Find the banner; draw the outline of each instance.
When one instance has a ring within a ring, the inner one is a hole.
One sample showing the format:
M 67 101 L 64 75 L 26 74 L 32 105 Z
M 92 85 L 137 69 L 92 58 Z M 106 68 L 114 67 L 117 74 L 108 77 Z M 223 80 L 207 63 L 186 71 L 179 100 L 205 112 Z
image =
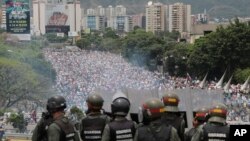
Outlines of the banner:
M 29 0 L 5 0 L 6 6 L 6 25 L 7 31 L 8 33 L 17 34 L 29 34 L 30 32 L 30 13 Z
M 52 4 L 48 4 L 47 6 L 46 4 L 45 16 L 45 20 L 46 24 L 45 29 L 46 29 L 46 33 L 65 33 L 63 34 L 68 35 L 68 33 L 70 30 L 69 18 L 68 14 L 69 10 L 68 6 L 67 6 L 63 4 L 58 4 L 56 5 Z

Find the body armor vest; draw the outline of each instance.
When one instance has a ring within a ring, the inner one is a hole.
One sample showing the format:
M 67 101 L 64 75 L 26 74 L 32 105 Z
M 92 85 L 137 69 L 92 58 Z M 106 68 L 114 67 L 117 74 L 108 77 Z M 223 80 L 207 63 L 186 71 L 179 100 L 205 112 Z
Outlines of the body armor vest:
M 92 118 L 86 117 L 86 118 L 82 120 L 82 124 L 83 132 L 82 134 L 81 132 L 83 140 L 86 141 L 101 141 L 102 135 L 106 122 L 107 116 L 105 115 L 101 115 L 101 116 L 96 118 Z
M 211 123 L 207 123 L 204 127 L 203 129 L 204 131 L 204 141 L 214 140 L 219 141 L 229 141 L 229 127 L 225 125 L 212 125 Z
M 60 141 L 74 141 L 75 134 L 74 125 L 71 123 L 70 123 L 68 119 L 64 118 L 60 119 L 55 121 L 55 122 L 61 129 L 63 131 L 61 135 L 60 136 Z
M 130 121 L 126 119 L 127 120 L 118 121 L 114 121 L 110 123 L 109 122 L 110 134 L 110 140 L 113 141 L 133 141 L 134 136 L 135 132 L 136 128 L 135 130 L 134 122 L 132 121 Z
M 193 128 L 189 130 L 185 136 L 185 141 L 191 141 L 193 136 L 194 136 L 198 129 L 197 128 Z
M 180 139 L 183 139 L 184 135 L 184 133 L 181 133 L 181 126 L 183 120 L 185 120 L 181 117 L 175 115 L 174 114 L 175 118 L 169 116 L 171 115 L 166 115 L 168 116 L 164 116 L 163 121 L 165 123 L 168 125 L 170 125 L 174 127 L 177 131 L 178 135 L 179 135 Z
M 161 128 L 159 132 L 155 131 L 151 131 L 154 130 L 149 127 L 150 125 L 143 126 L 138 128 L 138 141 L 170 141 L 171 130 L 172 126 L 167 126 L 163 124 L 162 126 L 161 124 Z
M 48 134 L 47 132 L 49 125 L 53 123 L 53 117 L 48 113 L 42 113 L 42 116 L 41 123 L 38 127 L 37 134 L 38 135 L 37 140 L 42 141 L 48 141 Z

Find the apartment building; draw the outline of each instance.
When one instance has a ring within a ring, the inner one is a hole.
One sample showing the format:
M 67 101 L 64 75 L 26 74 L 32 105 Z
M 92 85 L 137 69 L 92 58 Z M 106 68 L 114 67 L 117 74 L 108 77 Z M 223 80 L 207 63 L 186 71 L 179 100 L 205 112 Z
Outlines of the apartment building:
M 171 32 L 172 31 L 179 31 L 180 33 L 185 32 L 190 32 L 191 30 L 191 5 L 186 5 L 182 3 L 176 3 L 172 5 L 169 5 L 169 22 L 169 26 L 168 30 Z
M 165 10 L 166 12 L 165 6 L 161 3 L 157 3 L 149 2 L 147 6 L 146 7 L 146 31 L 149 32 L 154 32 L 152 33 L 163 31 L 165 30 L 166 25 L 165 18 L 166 20 Z

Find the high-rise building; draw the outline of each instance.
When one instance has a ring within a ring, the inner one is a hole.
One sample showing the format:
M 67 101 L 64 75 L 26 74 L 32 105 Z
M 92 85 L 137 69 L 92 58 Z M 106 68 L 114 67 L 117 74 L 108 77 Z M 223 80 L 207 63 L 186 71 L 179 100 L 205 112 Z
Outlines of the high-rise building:
M 130 30 L 133 29 L 132 18 L 127 15 L 126 13 L 126 9 L 124 6 L 120 5 L 116 6 L 115 8 L 110 5 L 106 8 L 101 7 L 103 6 L 98 6 L 97 8 L 93 9 L 87 9 L 87 14 L 83 16 L 82 24 L 83 30 L 88 30 L 89 32 L 89 29 L 93 31 L 93 30 L 97 30 L 101 31 L 105 30 L 106 27 L 109 27 L 113 29 L 118 31 L 120 33 L 132 31 Z
M 105 30 L 105 16 L 90 15 L 86 15 L 85 17 L 84 15 L 83 22 L 83 27 L 84 31 L 86 29 L 90 29 L 92 31 L 97 30 L 101 31 Z
M 169 27 L 169 31 L 179 31 L 180 33 L 184 32 L 188 32 L 189 33 L 191 29 L 191 5 L 186 5 L 182 3 L 176 3 L 172 5 L 169 5 Z
M 197 24 L 208 24 L 209 20 L 208 22 L 209 16 L 206 11 L 206 10 L 205 8 L 204 13 L 202 13 L 196 14 L 191 16 L 191 23 L 192 25 Z
M 114 29 L 120 33 L 127 32 L 131 31 L 132 29 L 132 18 L 129 16 L 115 16 L 114 19 L 114 25 L 113 29 Z
M 4 3 L 1 8 L 1 28 L 6 29 L 6 6 Z
M 109 18 L 115 15 L 114 14 L 115 12 L 113 11 L 115 11 L 113 7 L 110 5 L 105 9 L 105 14 L 107 18 Z
M 87 10 L 87 15 L 90 16 L 91 15 L 92 16 L 96 15 L 96 10 L 91 8 L 90 8 L 88 9 Z
M 165 21 L 166 18 L 165 13 L 165 6 L 161 3 L 154 3 L 150 1 L 146 7 L 146 31 L 149 32 L 149 31 L 154 33 L 162 31 L 166 30 L 165 29 L 166 24 Z
M 136 15 L 132 15 L 131 17 L 132 23 L 132 27 L 133 27 L 137 26 L 142 27 L 142 24 L 143 14 L 140 14 Z
M 125 16 L 126 14 L 126 8 L 122 5 L 117 5 L 115 8 L 115 16 Z
M 99 16 L 104 16 L 105 14 L 105 8 L 101 7 L 103 6 L 98 6 L 96 9 L 96 14 Z
M 115 10 L 114 9 L 110 4 L 107 9 L 106 7 L 105 13 L 107 20 L 107 27 L 111 27 L 111 29 L 114 25 L 114 21 L 113 17 L 115 16 Z

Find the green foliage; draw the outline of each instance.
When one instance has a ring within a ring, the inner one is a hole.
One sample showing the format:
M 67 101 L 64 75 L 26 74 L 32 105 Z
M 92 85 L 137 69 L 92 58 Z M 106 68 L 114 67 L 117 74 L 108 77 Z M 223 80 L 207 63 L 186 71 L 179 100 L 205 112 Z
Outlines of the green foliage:
M 103 36 L 104 38 L 108 38 L 117 39 L 119 37 L 114 30 L 111 29 L 113 28 L 106 28 L 104 33 Z
M 6 32 L 6 30 L 1 28 L 0 29 L 0 34 Z
M 57 36 L 57 34 L 55 33 L 48 33 L 45 35 L 48 41 L 52 43 L 60 43 L 65 42 L 68 38 L 65 34 L 64 37 Z
M 0 110 L 0 116 L 4 116 L 4 110 Z
M 8 122 L 16 123 L 20 123 L 23 122 L 23 114 L 11 113 L 9 119 L 8 117 Z
M 124 38 L 122 42 L 123 52 L 124 56 L 130 60 L 134 63 L 138 65 L 144 65 L 152 59 L 156 58 L 156 56 L 160 53 L 162 53 L 162 47 L 163 41 L 162 39 L 155 36 L 154 35 L 154 34 L 150 32 L 146 32 L 146 31 L 141 29 L 137 29 L 137 30 L 131 32 Z
M 187 56 L 189 55 L 188 44 L 183 43 L 179 43 L 177 44 L 176 44 L 171 48 L 166 51 L 164 55 L 166 71 L 168 71 L 170 75 L 186 76 L 187 66 Z
M 100 48 L 100 46 L 102 42 L 102 38 L 100 37 L 100 33 L 98 32 L 93 32 L 90 34 L 82 34 L 84 35 L 80 38 L 82 39 L 77 40 L 76 43 L 77 46 L 82 49 L 96 49 Z
M 20 48 L 20 45 L 14 46 L 9 46 L 5 44 L 2 42 L 0 42 L 1 47 L 0 50 L 0 56 L 8 58 L 15 60 L 17 60 L 23 63 L 27 64 L 32 67 L 33 70 L 40 75 L 45 76 L 43 77 L 51 78 L 51 81 L 54 81 L 56 76 L 55 70 L 52 68 L 51 64 L 44 59 L 41 49 L 44 44 L 44 40 L 40 40 L 42 41 L 33 41 L 30 43 L 23 44 L 23 47 Z
M 235 78 L 237 82 L 241 82 L 242 84 L 250 75 L 250 68 L 245 68 L 247 69 L 237 69 L 235 73 Z
M 7 108 L 12 106 L 23 100 L 28 100 L 36 102 L 40 105 L 40 100 L 47 98 L 50 93 L 55 93 L 51 87 L 56 75 L 50 64 L 43 58 L 42 52 L 43 40 L 39 41 L 25 42 L 19 43 L 15 46 L 6 45 L 4 42 L 5 38 L 2 34 L 0 37 L 0 80 L 1 81 L 0 85 L 0 93 L 1 97 L 0 102 L 0 106 L 3 108 Z
M 100 47 L 101 50 L 109 51 L 112 52 L 117 53 L 121 52 L 122 48 L 121 47 L 121 40 L 108 37 L 104 38 L 103 37 L 102 43 Z
M 27 65 L 23 63 L 21 63 L 12 59 L 0 58 L 0 81 L 1 81 L 0 85 L 1 105 L 3 107 L 9 107 L 16 103 L 20 100 L 25 98 L 32 97 L 32 96 L 31 92 L 36 88 L 39 83 L 37 76 L 37 74 Z
M 235 22 L 230 24 L 227 28 L 219 27 L 215 33 L 211 33 L 204 37 L 197 40 L 194 45 L 193 50 L 190 55 L 188 62 L 189 66 L 191 72 L 198 75 L 203 74 L 203 75 L 209 70 L 210 75 L 214 77 L 220 77 L 223 72 L 227 69 L 228 70 L 227 74 L 232 74 L 235 70 L 239 68 L 243 69 L 250 66 L 250 56 L 249 58 L 250 50 L 250 26 L 245 23 L 241 23 L 236 19 Z
M 77 119 L 79 120 L 83 118 L 84 116 L 84 115 L 83 111 L 76 106 L 72 106 L 74 107 L 71 107 L 70 112 L 71 114 L 76 115 Z
M 10 117 L 8 118 L 8 122 L 12 123 L 13 127 L 18 129 L 20 131 L 17 131 L 22 133 L 25 132 L 27 124 L 24 118 L 24 115 L 21 113 L 11 113 Z
M 86 49 L 90 48 L 90 43 L 86 38 L 82 38 L 76 41 L 76 45 L 81 49 Z

